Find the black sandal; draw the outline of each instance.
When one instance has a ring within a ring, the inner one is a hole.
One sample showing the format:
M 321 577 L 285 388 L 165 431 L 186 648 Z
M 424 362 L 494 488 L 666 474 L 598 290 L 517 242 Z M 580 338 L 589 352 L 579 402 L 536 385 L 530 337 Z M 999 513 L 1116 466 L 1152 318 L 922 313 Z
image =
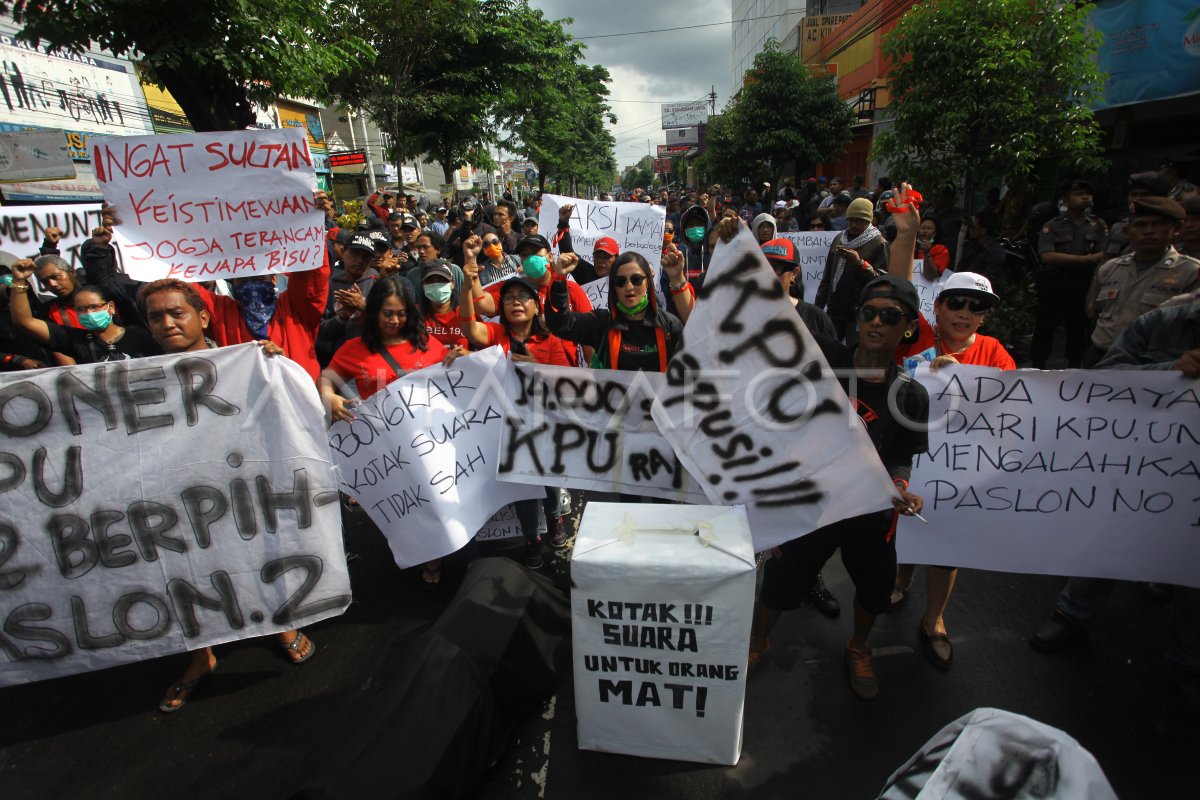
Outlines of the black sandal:
M 312 657 L 316 651 L 316 643 L 308 637 L 301 631 L 298 630 L 296 636 L 292 642 L 282 645 L 285 652 L 292 664 L 297 665 L 302 663 Z M 301 654 L 301 650 L 305 641 L 309 644 L 308 652 Z M 298 657 L 292 655 L 294 652 Z
M 158 710 L 162 713 L 173 713 L 179 710 L 190 700 L 192 695 L 202 682 L 215 672 L 218 664 L 214 664 L 207 672 L 190 681 L 179 681 L 171 686 L 158 705 Z M 179 700 L 178 704 L 170 705 L 172 700 Z

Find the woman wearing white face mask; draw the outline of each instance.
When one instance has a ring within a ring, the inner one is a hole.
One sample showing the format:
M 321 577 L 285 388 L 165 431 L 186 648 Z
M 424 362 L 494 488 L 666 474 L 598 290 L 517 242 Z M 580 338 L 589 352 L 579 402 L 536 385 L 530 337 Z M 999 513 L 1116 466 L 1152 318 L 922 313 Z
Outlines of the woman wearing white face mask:
M 162 353 L 162 349 L 144 328 L 118 325 L 114 320 L 115 307 L 110 297 L 99 287 L 85 286 L 76 290 L 72 298 L 75 310 L 83 329 L 66 327 L 34 317 L 28 300 L 29 282 L 35 264 L 30 260 L 21 260 L 12 265 L 13 284 L 10 290 L 10 313 L 14 325 L 38 343 L 72 358 L 78 364 L 124 360 Z
M 448 265 L 441 263 L 434 263 L 425 270 L 422 280 L 422 294 L 419 299 L 425 319 L 426 328 L 431 338 L 437 339 L 448 348 L 466 348 L 467 340 L 463 332 L 458 310 L 454 306 L 454 290 L 453 275 Z

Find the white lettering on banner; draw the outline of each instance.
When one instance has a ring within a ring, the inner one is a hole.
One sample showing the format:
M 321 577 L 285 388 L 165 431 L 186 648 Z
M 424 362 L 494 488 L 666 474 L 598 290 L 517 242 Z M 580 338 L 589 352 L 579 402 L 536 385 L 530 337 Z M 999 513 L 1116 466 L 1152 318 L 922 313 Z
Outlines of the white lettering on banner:
M 505 374 L 508 362 L 498 346 L 457 359 L 451 368 L 430 367 L 405 375 L 354 408 L 355 422 L 336 422 L 328 431 L 329 445 L 339 469 L 342 490 L 358 500 L 387 539 L 396 563 L 403 569 L 448 555 L 463 547 L 499 508 L 515 500 L 545 497 L 543 487 L 497 482 L 494 463 L 503 426 Z
M 668 366 L 665 387 L 653 403 L 653 418 L 683 463 L 715 505 L 746 504 L 756 549 L 762 551 L 839 520 L 891 507 L 894 488 L 866 432 L 814 340 L 789 301 L 749 230 L 743 226 L 733 241 L 717 245 L 689 321 L 685 341 Z
M 323 412 L 310 377 L 288 358 L 265 358 L 257 346 L 251 344 L 216 350 L 0 376 L 1 492 L 6 502 L 0 516 L 0 685 L 30 682 L 287 630 L 341 613 L 350 603 L 350 588 L 341 539 L 337 486 L 323 430 Z
M 665 219 L 665 207 L 651 204 L 610 201 L 595 201 L 547 194 L 543 194 L 539 217 L 539 230 L 553 233 L 557 230 L 559 210 L 563 205 L 574 205 L 569 224 L 573 250 L 582 258 L 590 262 L 596 240 L 607 236 L 615 239 L 621 253 L 632 250 L 641 254 L 657 275 L 661 257 Z
M 651 402 L 665 383 L 662 373 L 603 370 L 512 363 L 509 370 L 507 395 L 511 404 L 505 416 L 497 473 L 500 480 L 650 496 L 699 503 L 707 501 L 703 492 L 683 468 L 667 440 L 662 436 L 650 414 Z
M 114 240 L 123 247 L 125 271 L 135 280 L 148 281 L 165 277 L 202 281 L 311 270 L 323 266 L 325 253 L 324 217 L 312 198 L 317 179 L 305 132 L 295 128 L 131 137 L 91 137 L 92 165 L 107 202 L 115 208 L 123 223 L 114 230 Z
M 755 588 L 755 558 L 744 508 L 592 503 L 586 507 L 572 554 L 572 641 L 578 741 L 580 748 L 711 763 L 734 764 L 740 755 L 746 662 Z
M 839 235 L 837 231 L 780 232 L 779 237 L 789 239 L 796 249 L 799 259 L 803 284 L 803 298 L 805 302 L 814 303 L 818 287 L 823 276 L 829 250 L 831 243 Z
M 946 283 L 954 273 L 952 270 L 947 270 L 940 275 L 936 281 L 929 281 L 920 270 L 920 263 L 915 261 L 912 282 L 917 290 L 921 306 L 920 311 L 927 321 L 932 325 L 936 324 L 936 316 L 934 310 L 934 305 L 938 296 L 944 288 Z
M 924 497 L 927 526 L 903 518 L 897 541 L 899 556 L 905 563 L 939 563 L 1010 572 L 1103 577 L 1200 586 L 1200 424 L 1200 385 L 1176 372 L 1140 371 L 998 371 L 981 367 L 955 366 L 932 372 L 924 365 L 916 373 L 931 395 L 929 453 L 917 457 L 910 489 Z
M 48 227 L 59 227 L 64 233 L 58 245 L 62 257 L 70 262 L 73 267 L 82 267 L 79 251 L 84 242 L 90 240 L 92 230 L 102 224 L 101 204 L 81 204 L 77 205 L 49 205 L 8 207 L 0 208 L 0 251 L 19 257 L 36 257 Z M 120 247 L 113 247 L 117 252 L 118 263 L 120 263 Z

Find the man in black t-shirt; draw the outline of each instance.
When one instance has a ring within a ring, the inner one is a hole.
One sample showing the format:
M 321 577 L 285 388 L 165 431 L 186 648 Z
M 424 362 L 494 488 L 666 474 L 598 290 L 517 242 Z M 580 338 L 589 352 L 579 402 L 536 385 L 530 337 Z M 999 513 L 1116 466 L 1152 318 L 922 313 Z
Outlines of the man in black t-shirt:
M 920 302 L 911 282 L 888 274 L 869 282 L 862 292 L 856 316 L 859 329 L 858 344 L 853 348 L 828 339 L 817 340 L 900 494 L 892 511 L 870 513 L 833 523 L 781 546 L 767 562 L 761 592 L 755 607 L 749 668 L 756 667 L 770 647 L 767 635 L 783 611 L 800 606 L 823 563 L 838 549 L 855 587 L 853 635 L 847 640 L 844 655 L 852 691 L 866 701 L 879 695 L 867 638 L 877 615 L 888 610 L 896 569 L 894 533 L 895 513 L 918 514 L 923 506 L 923 499 L 907 490 L 913 456 L 928 449 L 926 430 L 930 402 L 926 390 L 895 366 L 894 352 L 906 330 L 916 330 Z

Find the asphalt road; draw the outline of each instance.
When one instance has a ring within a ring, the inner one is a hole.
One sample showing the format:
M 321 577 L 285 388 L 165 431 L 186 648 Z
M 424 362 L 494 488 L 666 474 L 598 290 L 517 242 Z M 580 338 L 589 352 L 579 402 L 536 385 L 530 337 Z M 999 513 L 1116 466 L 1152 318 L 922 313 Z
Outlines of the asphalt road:
M 807 608 L 785 615 L 773 634 L 774 656 L 748 682 L 741 763 L 729 768 L 578 751 L 576 747 L 573 690 L 569 674 L 554 699 L 518 729 L 506 754 L 484 778 L 479 798 L 757 798 L 874 798 L 890 773 L 944 725 L 976 707 L 993 706 L 1027 715 L 1066 731 L 1094 754 L 1121 798 L 1195 797 L 1192 759 L 1200 742 L 1200 727 L 1183 713 L 1163 657 L 1166 608 L 1130 584 L 1121 585 L 1099 618 L 1088 645 L 1074 653 L 1050 657 L 1031 650 L 1026 639 L 1051 606 L 1061 581 L 1052 577 L 963 571 L 946 620 L 957 651 L 953 670 L 942 674 L 925 660 L 915 637 L 924 591 L 921 575 L 904 610 L 881 619 L 873 636 L 882 696 L 869 704 L 851 695 L 842 668 L 841 647 L 848 633 L 847 613 L 834 622 Z M 365 686 L 388 669 L 388 655 L 430 624 L 449 600 L 460 566 L 449 569 L 442 590 L 425 592 L 416 570 L 396 570 L 381 538 L 358 514 L 347 527 L 351 548 L 362 556 L 350 564 L 355 602 L 344 616 L 310 627 L 320 651 L 305 665 L 291 666 L 269 639 L 218 647 L 219 670 L 183 711 L 167 716 L 154 711 L 158 698 L 185 666 L 181 655 L 0 691 L 0 793 L 5 800 L 31 798 L 284 798 L 310 785 L 333 745 L 355 735 L 364 724 L 331 699 L 340 692 Z M 852 589 L 836 557 L 826 569 L 827 584 L 847 607 Z M 567 589 L 566 549 L 542 569 Z

